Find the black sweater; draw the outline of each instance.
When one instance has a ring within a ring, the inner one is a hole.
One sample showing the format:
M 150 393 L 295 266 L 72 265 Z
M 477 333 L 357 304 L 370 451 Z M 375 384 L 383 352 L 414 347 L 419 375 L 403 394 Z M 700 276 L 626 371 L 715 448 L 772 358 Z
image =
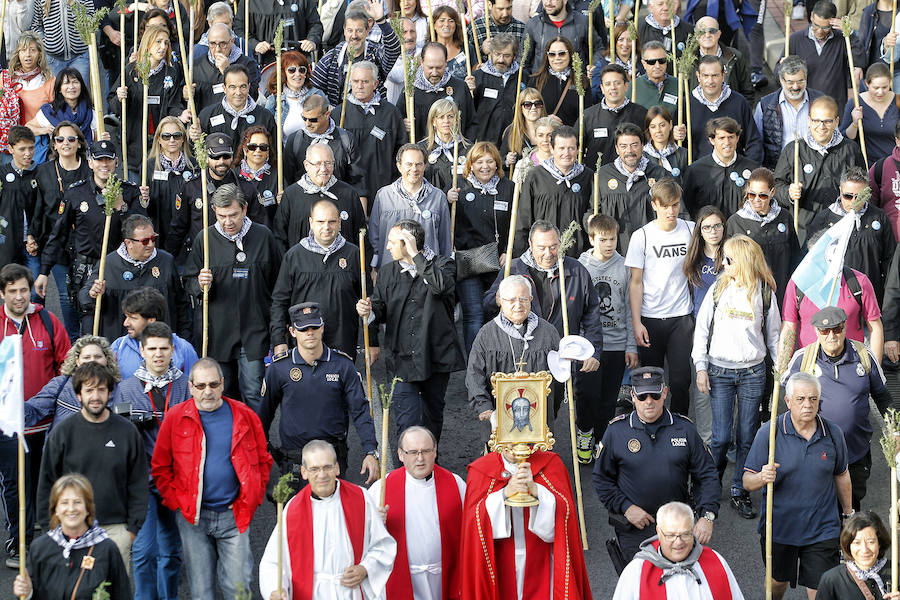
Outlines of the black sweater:
M 38 600 L 70 600 L 76 583 L 81 572 L 82 559 L 88 554 L 90 548 L 72 549 L 69 559 L 63 558 L 62 549 L 56 542 L 46 535 L 42 535 L 31 544 L 27 560 L 27 566 L 33 585 L 33 599 Z M 75 600 L 90 600 L 96 588 L 106 580 L 111 584 L 106 589 L 112 600 L 127 600 L 131 598 L 129 579 L 120 552 L 112 540 L 106 539 L 93 546 L 91 556 L 94 560 L 93 569 L 85 569 Z

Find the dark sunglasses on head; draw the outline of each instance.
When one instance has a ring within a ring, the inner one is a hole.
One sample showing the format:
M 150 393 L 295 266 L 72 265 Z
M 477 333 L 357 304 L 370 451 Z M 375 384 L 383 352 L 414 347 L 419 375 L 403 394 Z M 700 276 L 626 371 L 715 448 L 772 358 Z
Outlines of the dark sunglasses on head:
M 307 70 L 305 66 L 290 66 L 285 69 L 288 74 L 293 74 L 299 71 L 303 75 L 307 74 Z
M 524 109 L 540 108 L 544 106 L 544 102 L 541 100 L 537 100 L 533 101 L 523 101 L 521 105 Z
M 74 143 L 78 140 L 77 136 L 55 136 L 55 143 L 61 143 L 65 142 Z
M 261 144 L 253 143 L 248 143 L 246 148 L 250 151 L 259 151 L 268 152 L 270 147 L 268 143 L 259 143 Z
M 667 64 L 667 60 L 666 56 L 661 58 L 649 59 L 643 59 L 644 62 L 649 65 L 663 64 Z
M 160 138 L 163 140 L 169 140 L 171 139 L 180 140 L 184 137 L 184 133 L 180 132 L 172 132 L 160 133 Z
M 208 383 L 192 383 L 192 386 L 196 389 L 200 391 L 204 390 L 208 387 L 212 390 L 217 389 L 222 386 L 223 381 L 215 381 Z
M 133 238 L 125 238 L 129 240 L 129 241 L 138 242 L 143 246 L 148 246 L 152 243 L 156 243 L 158 238 L 158 234 L 154 234 L 148 237 L 139 239 Z

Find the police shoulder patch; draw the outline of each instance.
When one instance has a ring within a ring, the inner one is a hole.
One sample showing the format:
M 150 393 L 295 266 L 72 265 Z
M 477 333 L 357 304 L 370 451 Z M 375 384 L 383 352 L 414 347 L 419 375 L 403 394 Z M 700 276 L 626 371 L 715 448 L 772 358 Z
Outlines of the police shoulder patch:
M 332 347 L 332 351 L 346 358 L 352 362 L 354 362 L 354 359 L 352 358 L 346 353 L 340 350 L 333 348 Z
M 627 418 L 630 413 L 626 413 L 621 415 L 617 416 L 609 421 L 609 424 L 612 424 L 616 422 L 621 421 Z
M 68 187 L 72 188 L 83 185 L 87 182 L 87 179 L 83 179 L 75 182 Z
M 277 362 L 286 358 L 289 356 L 289 351 L 283 351 L 281 352 L 273 355 L 272 360 L 272 362 Z
M 693 424 L 693 420 L 686 416 L 679 413 L 672 412 L 674 413 L 672 413 L 674 417 L 678 417 L 688 422 Z

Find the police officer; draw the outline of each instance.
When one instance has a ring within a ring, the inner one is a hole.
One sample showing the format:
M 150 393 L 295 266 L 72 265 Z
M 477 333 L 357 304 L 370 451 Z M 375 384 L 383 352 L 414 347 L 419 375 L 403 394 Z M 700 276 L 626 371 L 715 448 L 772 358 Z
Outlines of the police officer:
M 360 378 L 350 357 L 338 350 L 330 348 L 323 343 L 324 323 L 319 303 L 306 302 L 291 306 L 289 310 L 290 325 L 288 329 L 298 346 L 285 355 L 276 358 L 267 370 L 262 388 L 259 416 L 267 436 L 278 406 L 282 408 L 279 431 L 282 447 L 273 453 L 283 473 L 292 472 L 299 477 L 302 449 L 307 442 L 318 439 L 330 442 L 336 450 L 341 473 L 347 473 L 348 459 L 347 434 L 351 415 L 365 455 L 360 474 L 367 474 L 367 485 L 372 483 L 379 477 L 379 468 L 375 430 Z
M 634 410 L 611 421 L 603 437 L 597 457 L 593 477 L 598 496 L 609 511 L 610 523 L 615 529 L 621 556 L 612 556 L 618 572 L 632 559 L 642 541 L 654 535 L 653 516 L 659 507 L 671 501 L 689 502 L 689 480 L 695 481 L 692 493 L 698 518 L 693 531 L 701 544 L 706 544 L 711 537 L 719 506 L 720 484 L 715 466 L 694 425 L 689 419 L 666 409 L 664 405 L 668 390 L 662 369 L 657 367 L 644 367 L 632 370 L 631 376 Z
M 91 265 L 100 260 L 106 215 L 103 191 L 110 177 L 114 173 L 118 163 L 116 146 L 112 141 L 103 140 L 92 143 L 89 150 L 88 165 L 92 171 L 92 178 L 72 183 L 58 207 L 59 217 L 56 222 L 41 256 L 40 274 L 35 283 L 36 292 L 43 297 L 46 291 L 47 277 L 54 264 L 70 264 L 69 281 L 69 292 L 74 304 L 78 292 L 84 283 L 84 278 Z M 149 202 L 149 188 L 140 189 L 136 184 L 122 180 L 121 195 L 116 202 L 112 212 L 107 249 L 117 248 L 122 242 L 122 224 L 129 215 L 136 214 L 146 215 Z M 69 247 L 74 248 L 74 256 L 70 257 Z

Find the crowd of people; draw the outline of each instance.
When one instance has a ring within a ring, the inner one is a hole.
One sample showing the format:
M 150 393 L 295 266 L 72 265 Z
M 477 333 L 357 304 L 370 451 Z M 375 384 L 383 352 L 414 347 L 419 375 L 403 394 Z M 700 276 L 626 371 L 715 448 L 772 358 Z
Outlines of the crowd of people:
M 616 536 L 607 542 L 620 598 L 744 598 L 723 556 L 709 547 L 722 501 L 742 519 L 759 519 L 761 560 L 771 544 L 773 598 L 798 585 L 823 598 L 900 599 L 888 586 L 890 537 L 880 516 L 863 508 L 873 461 L 869 398 L 883 415 L 900 405 L 887 389 L 885 373 L 900 368 L 900 107 L 893 78 L 897 31 L 889 4 L 795 3 L 789 54 L 777 61 L 771 86 L 763 63 L 765 3 L 649 2 L 634 16 L 635 2 L 387 0 L 153 1 L 114 6 L 110 0 L 10 0 L 2 37 L 0 81 L 0 289 L 5 337 L 19 335 L 24 352 L 25 520 L 20 522 L 17 439 L 0 435 L 0 480 L 6 517 L 6 566 L 20 568 L 19 538 L 30 547 L 12 593 L 42 600 L 90 598 L 105 581 L 110 598 L 175 599 L 184 569 L 192 599 L 234 598 L 257 577 L 262 598 L 591 599 L 570 477 L 570 469 L 593 468 L 593 484 Z M 575 405 L 575 465 L 539 449 L 525 462 L 488 446 L 498 418 L 492 375 L 517 372 L 555 371 L 545 411 L 552 424 L 569 390 Z M 470 420 L 481 436 L 465 478 L 438 465 L 448 387 L 453 372 L 464 372 Z M 391 411 L 400 467 L 380 480 L 380 446 L 359 361 L 381 361 L 394 386 Z M 284 508 L 284 536 L 273 530 L 260 564 L 250 554 L 251 521 L 280 473 L 295 475 L 298 491 Z M 803 268 L 827 260 L 836 276 L 830 297 L 812 292 Z M 850 218 L 843 256 L 819 252 Z M 770 424 L 769 399 L 783 385 L 786 409 Z M 581 360 L 547 358 L 568 343 L 583 349 Z M 84 16 L 98 15 L 94 41 L 82 39 Z M 363 456 L 351 457 L 347 434 L 352 420 Z M 368 490 L 345 480 L 352 458 Z M 774 487 L 772 515 L 753 493 Z M 511 497 L 531 497 L 531 507 L 507 505 Z

